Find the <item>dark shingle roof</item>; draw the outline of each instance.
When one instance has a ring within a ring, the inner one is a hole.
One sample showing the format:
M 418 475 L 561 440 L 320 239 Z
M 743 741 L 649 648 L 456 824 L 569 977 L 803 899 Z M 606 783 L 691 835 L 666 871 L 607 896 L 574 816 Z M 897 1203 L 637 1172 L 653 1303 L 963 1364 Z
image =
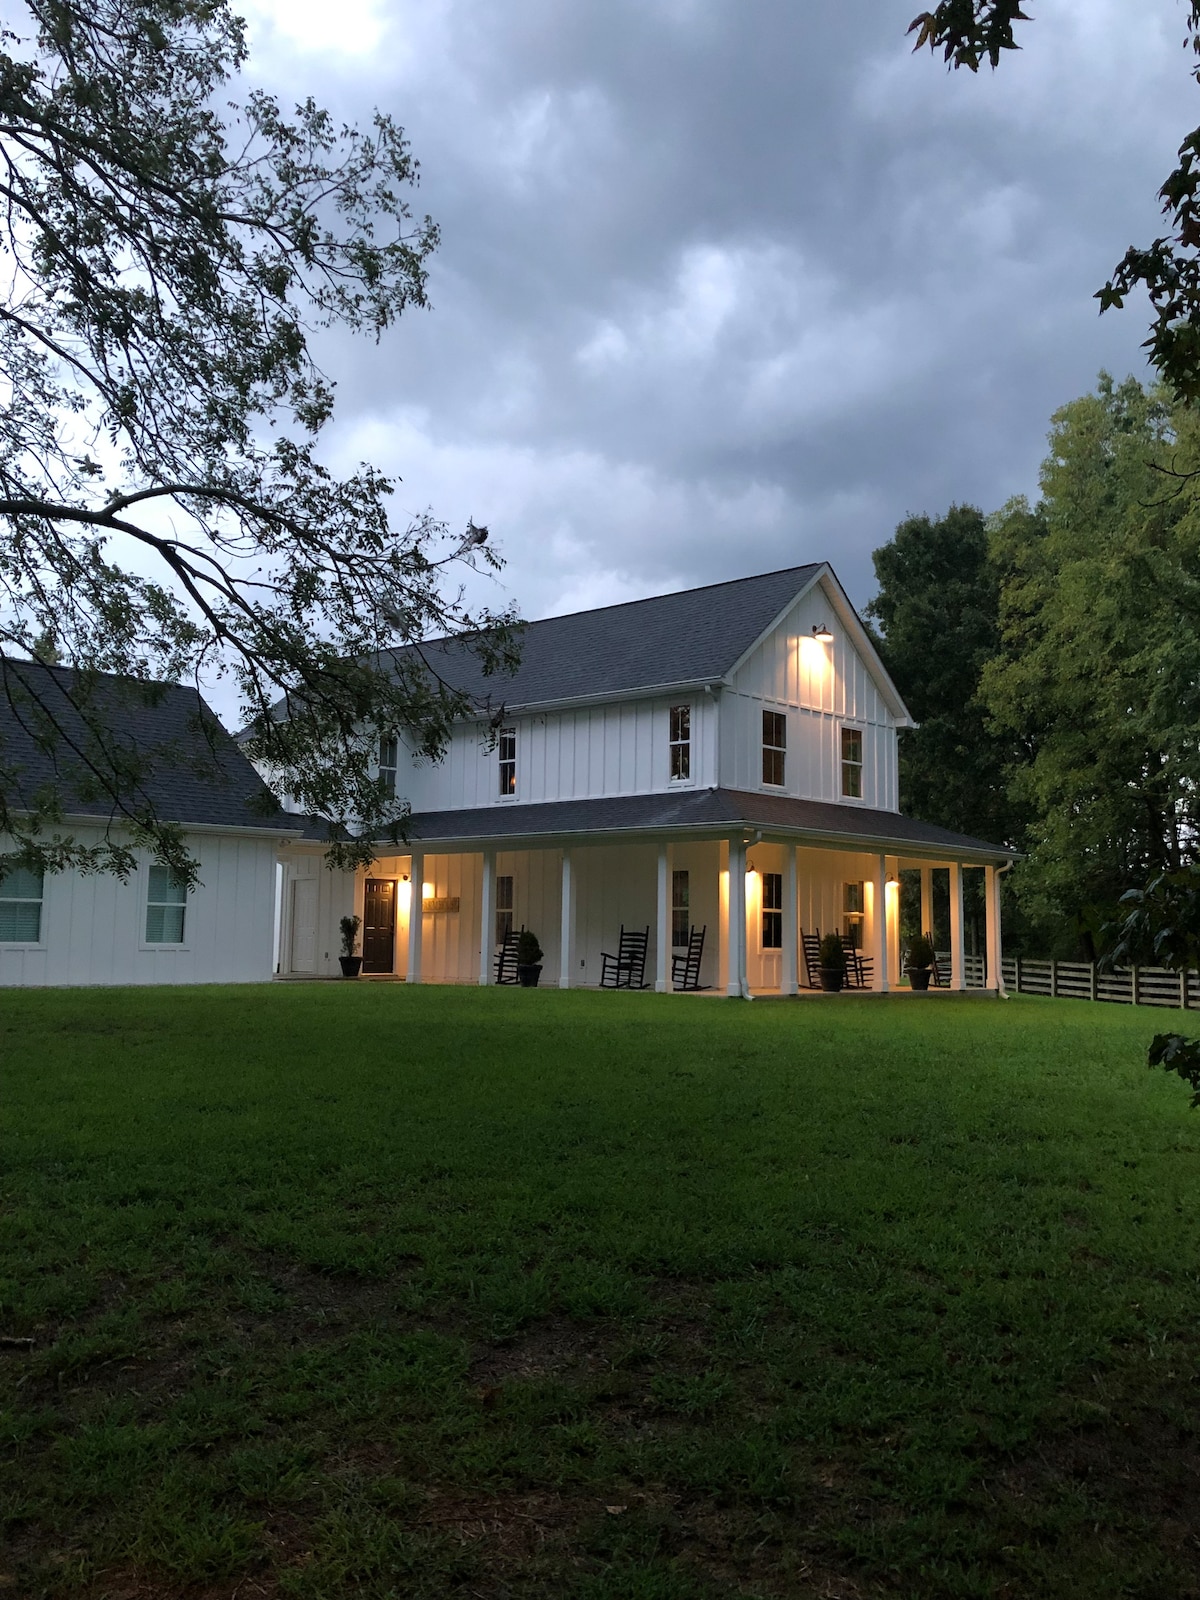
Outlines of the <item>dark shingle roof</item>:
M 172 684 L 149 685 L 106 674 L 79 675 L 73 669 L 0 659 L 0 785 L 11 808 L 30 808 L 40 790 L 54 788 L 64 814 L 106 817 L 114 815 L 114 800 L 89 773 L 89 765 L 98 765 L 117 786 L 126 812 L 151 810 L 158 819 L 172 822 L 273 830 L 299 828 L 300 821 L 281 814 L 261 778 L 195 690 Z M 51 718 L 61 731 L 51 751 L 42 747 L 36 735 Z M 102 741 L 88 728 L 104 728 Z
M 490 697 L 514 707 L 722 678 L 820 569 L 819 563 L 529 623 L 522 634 L 522 661 L 515 675 L 484 678 L 478 662 L 458 640 L 438 640 L 419 647 L 432 668 L 450 684 L 480 699 Z
M 683 828 L 716 834 L 737 826 L 806 835 L 814 840 L 835 839 L 889 847 L 900 846 L 1009 860 L 1015 851 L 890 812 L 868 808 L 717 788 L 638 795 L 414 813 L 409 821 L 409 836 L 414 842 L 433 847 L 440 842 L 554 837 L 575 834 L 613 834 Z

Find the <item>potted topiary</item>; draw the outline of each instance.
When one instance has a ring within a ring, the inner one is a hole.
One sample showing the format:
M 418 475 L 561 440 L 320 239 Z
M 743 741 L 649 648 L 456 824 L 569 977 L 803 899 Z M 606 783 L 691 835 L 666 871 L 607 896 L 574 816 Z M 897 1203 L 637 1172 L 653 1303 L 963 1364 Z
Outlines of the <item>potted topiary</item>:
M 362 920 L 358 915 L 349 915 L 340 918 L 340 927 L 342 943 L 342 953 L 339 958 L 343 978 L 358 978 L 362 965 L 362 957 L 355 953 Z
M 934 957 L 934 950 L 928 938 L 923 934 L 917 936 L 909 946 L 906 970 L 911 989 L 915 991 L 928 991 Z
M 519 933 L 517 943 L 517 961 L 516 970 L 519 984 L 524 987 L 537 987 L 542 969 L 541 964 L 543 952 L 534 934 L 523 927 Z
M 819 964 L 818 968 L 822 991 L 837 992 L 843 988 L 846 969 L 846 956 L 840 935 L 836 933 L 829 933 L 822 938 L 819 948 Z

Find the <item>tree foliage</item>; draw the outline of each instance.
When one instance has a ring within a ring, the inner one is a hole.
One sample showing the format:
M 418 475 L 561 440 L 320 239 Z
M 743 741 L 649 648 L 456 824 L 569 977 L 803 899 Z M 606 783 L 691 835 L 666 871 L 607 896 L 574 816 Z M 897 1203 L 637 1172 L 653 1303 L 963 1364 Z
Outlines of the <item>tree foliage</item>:
M 913 516 L 900 523 L 892 540 L 872 555 L 879 588 L 866 610 L 879 627 L 877 642 L 882 658 L 919 726 L 903 734 L 900 743 L 900 786 L 905 808 L 922 819 L 999 843 L 1017 843 L 1021 823 L 1008 795 L 1008 745 L 991 730 L 978 694 L 983 668 L 999 649 L 999 582 L 989 560 L 984 514 L 972 506 L 952 506 L 943 517 Z
M 231 673 L 277 787 L 342 826 L 355 817 L 368 835 L 403 823 L 403 808 L 372 775 L 373 731 L 401 731 L 417 749 L 436 755 L 465 702 L 412 653 L 379 658 L 376 652 L 445 632 L 464 632 L 491 669 L 513 660 L 511 617 L 471 613 L 445 579 L 448 562 L 494 562 L 479 528 L 454 538 L 429 517 L 394 528 L 387 510 L 394 484 L 368 464 L 340 478 L 321 461 L 317 445 L 333 411 L 333 388 L 311 350 L 313 332 L 332 327 L 379 338 L 405 309 L 426 305 L 426 268 L 438 231 L 409 208 L 418 168 L 400 127 L 378 112 L 366 129 L 340 127 L 310 99 L 290 113 L 261 91 L 226 103 L 246 53 L 242 22 L 217 0 L 25 0 L 24 20 L 0 32 L 0 231 L 7 257 L 0 326 L 0 657 L 37 654 L 87 669 L 169 681 Z M 52 793 L 31 817 L 7 802 L 0 770 L 0 823 L 35 860 L 62 808 Z M 180 861 L 182 845 L 164 820 L 136 810 L 127 786 L 108 784 L 114 816 L 141 829 L 166 860 Z M 66 856 L 96 866 L 107 858 L 79 847 Z M 289 715 L 267 715 L 280 696 Z
M 1158 192 L 1169 230 L 1146 247 L 1130 247 L 1105 286 L 1096 292 L 1101 311 L 1122 307 L 1127 296 L 1137 288 L 1144 288 L 1155 312 L 1146 345 L 1152 364 L 1180 398 L 1195 403 L 1200 397 L 1200 130 L 1190 132 L 1179 147 L 1177 164 Z M 933 10 L 920 13 L 908 28 L 916 37 L 915 50 L 928 46 L 953 67 L 977 71 L 985 59 L 995 70 L 1004 52 L 1019 48 L 1014 35 L 1015 24 L 1030 21 L 1018 0 L 942 0 Z M 1200 0 L 1185 0 L 1185 43 L 1193 57 L 1192 74 L 1200 82 Z
M 1176 873 L 1196 862 L 1200 803 L 1200 526 L 1192 467 L 1200 461 L 1196 418 L 1162 389 L 1147 392 L 1132 378 L 1117 386 L 1103 377 L 1097 392 L 1064 406 L 1055 416 L 1036 507 L 1017 499 L 992 519 L 990 553 L 1001 586 L 1000 649 L 984 668 L 980 693 L 996 728 L 1021 752 L 1012 777 L 1012 796 L 1029 810 L 1029 858 L 1014 873 L 1026 911 L 1047 926 L 1073 920 L 1086 947 L 1113 916 L 1121 894 L 1160 875 Z

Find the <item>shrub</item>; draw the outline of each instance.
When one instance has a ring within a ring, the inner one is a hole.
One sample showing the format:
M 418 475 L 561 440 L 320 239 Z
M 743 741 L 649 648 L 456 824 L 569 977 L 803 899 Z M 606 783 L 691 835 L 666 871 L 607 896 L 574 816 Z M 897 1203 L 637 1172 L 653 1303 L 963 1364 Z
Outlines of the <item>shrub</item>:
M 822 938 L 819 948 L 819 965 L 825 968 L 845 970 L 846 965 L 846 956 L 840 935 L 836 933 L 829 933 Z
M 530 966 L 536 965 L 543 959 L 543 952 L 534 933 L 527 929 L 522 928 L 519 934 L 517 944 L 517 965 Z
M 932 967 L 934 959 L 934 951 L 930 940 L 922 934 L 913 939 L 908 949 L 908 966 L 915 969 L 923 970 Z
M 350 915 L 340 918 L 340 927 L 342 943 L 342 954 L 347 957 L 355 956 L 358 939 L 358 934 L 362 920 L 358 915 Z

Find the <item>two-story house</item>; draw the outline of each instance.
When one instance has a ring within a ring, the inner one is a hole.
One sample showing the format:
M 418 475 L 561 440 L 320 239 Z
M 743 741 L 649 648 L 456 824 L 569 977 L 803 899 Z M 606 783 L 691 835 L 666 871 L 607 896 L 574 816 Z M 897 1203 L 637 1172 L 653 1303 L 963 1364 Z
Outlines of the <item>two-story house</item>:
M 505 695 L 499 731 L 481 720 L 458 725 L 443 761 L 415 760 L 400 739 L 380 740 L 380 771 L 412 804 L 409 850 L 380 855 L 367 873 L 330 873 L 317 842 L 290 843 L 284 851 L 280 972 L 317 975 L 337 972 L 338 918 L 354 911 L 364 919 L 364 973 L 419 981 L 489 983 L 495 948 L 508 927 L 530 927 L 545 950 L 543 981 L 569 987 L 599 983 L 603 951 L 615 951 L 621 926 L 650 928 L 648 978 L 659 991 L 671 987 L 671 958 L 693 926 L 706 928 L 702 982 L 725 994 L 793 993 L 808 980 L 799 931 L 838 931 L 872 957 L 874 987 L 887 991 L 899 974 L 898 873 L 909 866 L 922 869 L 924 926 L 932 926 L 932 872 L 949 873 L 953 987 L 964 987 L 962 870 L 986 870 L 988 974 L 1000 973 L 999 871 L 1012 852 L 899 814 L 897 735 L 913 721 L 831 567 L 815 564 L 533 623 L 526 629 L 521 667 L 499 690 L 454 641 L 422 647 L 444 679 L 478 694 Z

